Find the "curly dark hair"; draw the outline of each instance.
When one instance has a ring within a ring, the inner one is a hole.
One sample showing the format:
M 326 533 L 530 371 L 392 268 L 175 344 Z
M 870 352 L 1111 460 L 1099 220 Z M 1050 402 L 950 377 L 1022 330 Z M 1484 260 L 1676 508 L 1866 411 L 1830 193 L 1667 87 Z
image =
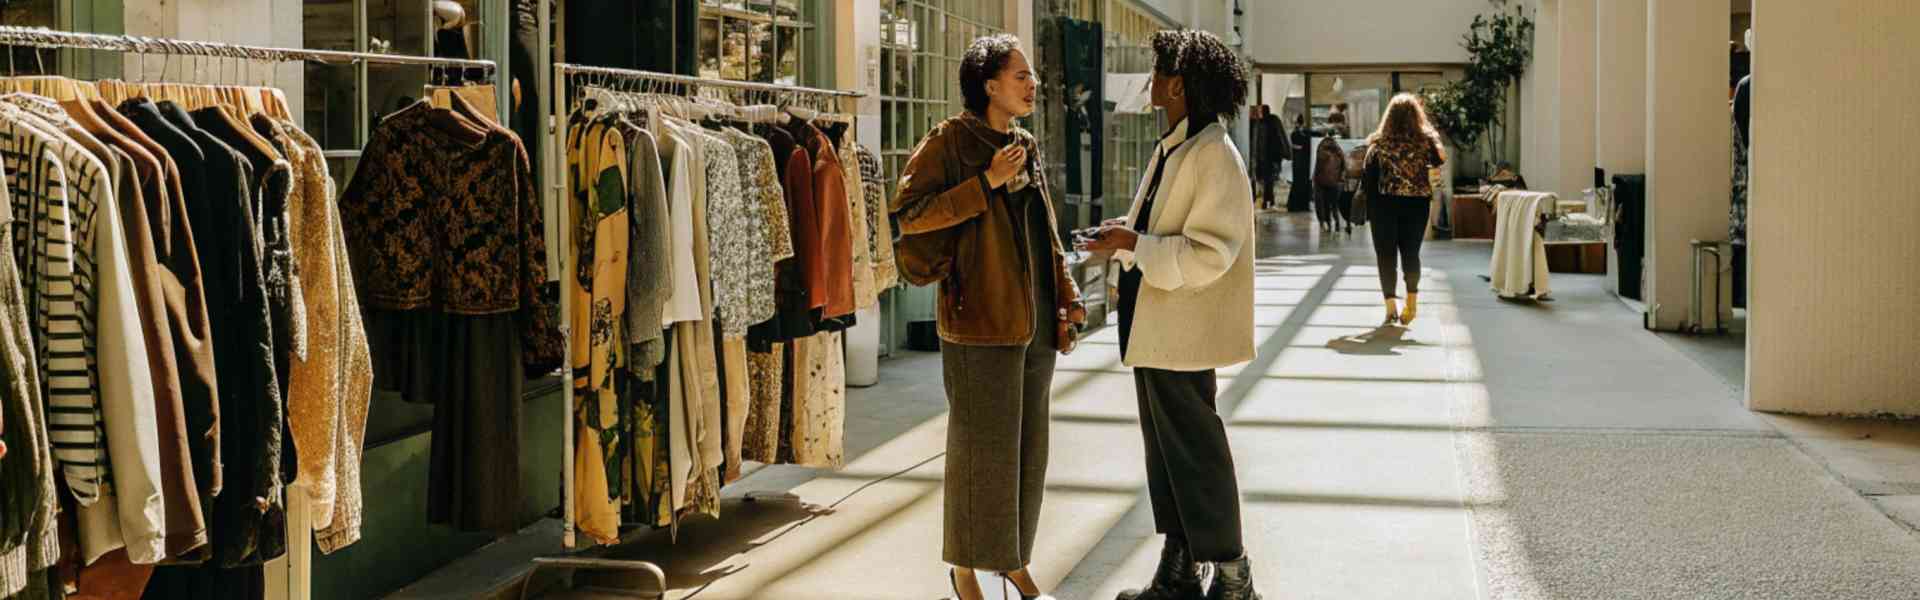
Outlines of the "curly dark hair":
M 1007 64 L 1013 52 L 1019 49 L 1019 39 L 1009 33 L 976 38 L 970 45 L 963 56 L 959 67 L 960 87 L 966 109 L 974 114 L 984 116 L 990 100 L 986 91 L 986 82 L 997 77 Z
M 1182 76 L 1189 118 L 1209 118 L 1229 122 L 1237 115 L 1238 107 L 1245 102 L 1249 91 L 1249 75 L 1245 62 L 1228 46 L 1212 33 L 1187 29 L 1159 31 L 1150 39 L 1155 58 L 1154 69 L 1164 76 Z

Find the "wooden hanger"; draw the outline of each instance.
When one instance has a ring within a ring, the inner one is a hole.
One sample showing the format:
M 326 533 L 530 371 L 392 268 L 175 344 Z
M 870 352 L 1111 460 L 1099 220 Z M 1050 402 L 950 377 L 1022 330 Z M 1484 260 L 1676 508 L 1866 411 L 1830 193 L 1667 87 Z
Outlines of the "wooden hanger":
M 505 131 L 503 127 L 498 123 L 485 111 L 481 110 L 463 96 L 459 94 L 449 94 L 449 102 L 454 112 L 473 120 L 476 124 L 493 131 Z M 490 108 L 494 105 L 485 105 Z
M 51 76 L 25 76 L 4 79 L 8 91 L 30 93 L 51 98 L 57 101 L 64 101 L 82 97 L 79 88 L 83 83 L 65 77 Z
M 268 113 L 276 117 L 287 120 L 292 120 L 293 116 L 283 91 L 276 88 L 267 88 L 262 90 L 263 97 L 263 103 L 266 107 Z
M 475 107 L 494 107 L 497 100 L 494 85 L 489 83 L 455 86 L 445 86 L 429 85 L 426 90 L 432 105 L 438 108 L 455 108 L 453 99 L 456 95 Z M 469 115 L 480 119 L 490 126 L 498 126 L 499 123 L 492 110 L 479 110 L 475 108 L 474 114 Z
M 251 145 L 261 153 L 276 160 L 285 160 L 284 156 L 273 145 L 258 134 L 247 122 L 245 118 L 238 115 L 236 109 L 223 105 L 215 104 L 207 107 L 211 113 L 226 121 L 227 125 L 233 129 L 243 141 Z

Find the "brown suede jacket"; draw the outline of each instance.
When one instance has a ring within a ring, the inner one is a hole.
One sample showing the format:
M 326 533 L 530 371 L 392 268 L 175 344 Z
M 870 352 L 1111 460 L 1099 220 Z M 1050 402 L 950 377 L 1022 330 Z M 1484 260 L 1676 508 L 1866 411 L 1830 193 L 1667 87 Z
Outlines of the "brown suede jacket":
M 905 279 L 918 285 L 940 282 L 937 323 L 943 341 L 971 345 L 1019 345 L 1029 343 L 1035 336 L 1029 268 L 1050 268 L 1054 273 L 1057 304 L 1053 334 L 1062 353 L 1072 350 L 1087 311 L 1080 304 L 1078 287 L 1067 272 L 1056 219 L 1044 178 L 1038 172 L 1037 146 L 1032 135 L 1017 127 L 1005 134 L 994 130 L 978 117 L 963 113 L 936 125 L 917 147 L 902 173 L 899 189 L 890 206 L 903 237 L 897 245 L 896 260 Z M 1023 245 L 1013 224 L 1017 216 L 1009 202 L 1009 188 L 1036 194 L 1046 209 L 1053 250 L 1050 265 L 1027 265 Z M 985 174 L 997 149 L 1016 142 L 1029 149 L 1026 172 L 1000 189 L 989 189 Z

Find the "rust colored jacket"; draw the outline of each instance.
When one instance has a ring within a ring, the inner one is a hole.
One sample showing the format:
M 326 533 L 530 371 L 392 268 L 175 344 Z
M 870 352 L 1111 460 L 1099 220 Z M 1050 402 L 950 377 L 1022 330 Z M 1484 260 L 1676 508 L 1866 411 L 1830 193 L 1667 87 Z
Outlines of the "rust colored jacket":
M 831 319 L 849 315 L 856 311 L 852 273 L 853 262 L 850 207 L 842 165 L 829 139 L 817 128 L 796 119 L 789 129 L 812 158 L 812 197 L 817 213 L 819 252 L 809 255 L 807 265 L 808 282 L 815 308 L 823 308 L 825 317 Z
M 904 277 L 917 284 L 940 281 L 937 321 L 942 340 L 957 344 L 1002 346 L 1027 344 L 1035 336 L 1029 267 L 1053 270 L 1057 303 L 1052 331 L 1062 351 L 1072 350 L 1075 327 L 1085 319 L 1077 287 L 1067 273 L 1055 215 L 1044 179 L 1037 171 L 1037 147 L 1031 134 L 1017 128 L 1008 134 L 995 131 L 978 118 L 964 113 L 940 123 L 920 142 L 902 173 L 899 189 L 890 206 L 903 234 L 896 257 Z M 1013 224 L 1019 216 L 1009 202 L 1007 187 L 991 190 L 984 175 L 996 151 L 1008 143 L 1020 143 L 1029 149 L 1027 171 L 1031 191 L 1046 208 L 1053 256 L 1047 265 L 1026 265 L 1024 244 Z

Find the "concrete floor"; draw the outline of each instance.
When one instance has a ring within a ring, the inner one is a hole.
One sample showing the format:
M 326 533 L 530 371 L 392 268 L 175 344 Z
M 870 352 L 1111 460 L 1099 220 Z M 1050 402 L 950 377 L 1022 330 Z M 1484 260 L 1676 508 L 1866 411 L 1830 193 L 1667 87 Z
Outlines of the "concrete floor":
M 1221 371 L 1221 403 L 1239 465 L 1247 543 L 1267 598 L 1920 598 L 1920 542 L 1906 523 L 1920 523 L 1920 429 L 1910 424 L 1779 417 L 1747 411 L 1725 369 L 1641 329 L 1636 315 L 1604 291 L 1601 277 L 1555 274 L 1553 302 L 1521 303 L 1498 300 L 1485 290 L 1487 244 L 1429 242 L 1421 317 L 1411 328 L 1381 328 L 1377 277 L 1365 232 L 1321 238 L 1307 217 L 1269 214 L 1262 217 L 1257 307 L 1260 353 L 1254 363 Z M 949 593 L 939 555 L 945 408 L 937 354 L 907 354 L 882 363 L 882 385 L 848 394 L 848 467 L 838 472 L 767 466 L 728 489 L 723 520 L 690 522 L 677 533 L 648 532 L 605 556 L 655 560 L 671 574 L 672 599 L 930 599 Z M 1104 599 L 1149 577 L 1159 548 L 1144 490 L 1141 442 L 1131 382 L 1109 329 L 1060 364 L 1054 388 L 1051 471 L 1034 574 L 1059 599 Z M 425 582 L 403 598 L 473 597 Z M 757 492 L 792 492 L 804 503 L 740 500 Z

